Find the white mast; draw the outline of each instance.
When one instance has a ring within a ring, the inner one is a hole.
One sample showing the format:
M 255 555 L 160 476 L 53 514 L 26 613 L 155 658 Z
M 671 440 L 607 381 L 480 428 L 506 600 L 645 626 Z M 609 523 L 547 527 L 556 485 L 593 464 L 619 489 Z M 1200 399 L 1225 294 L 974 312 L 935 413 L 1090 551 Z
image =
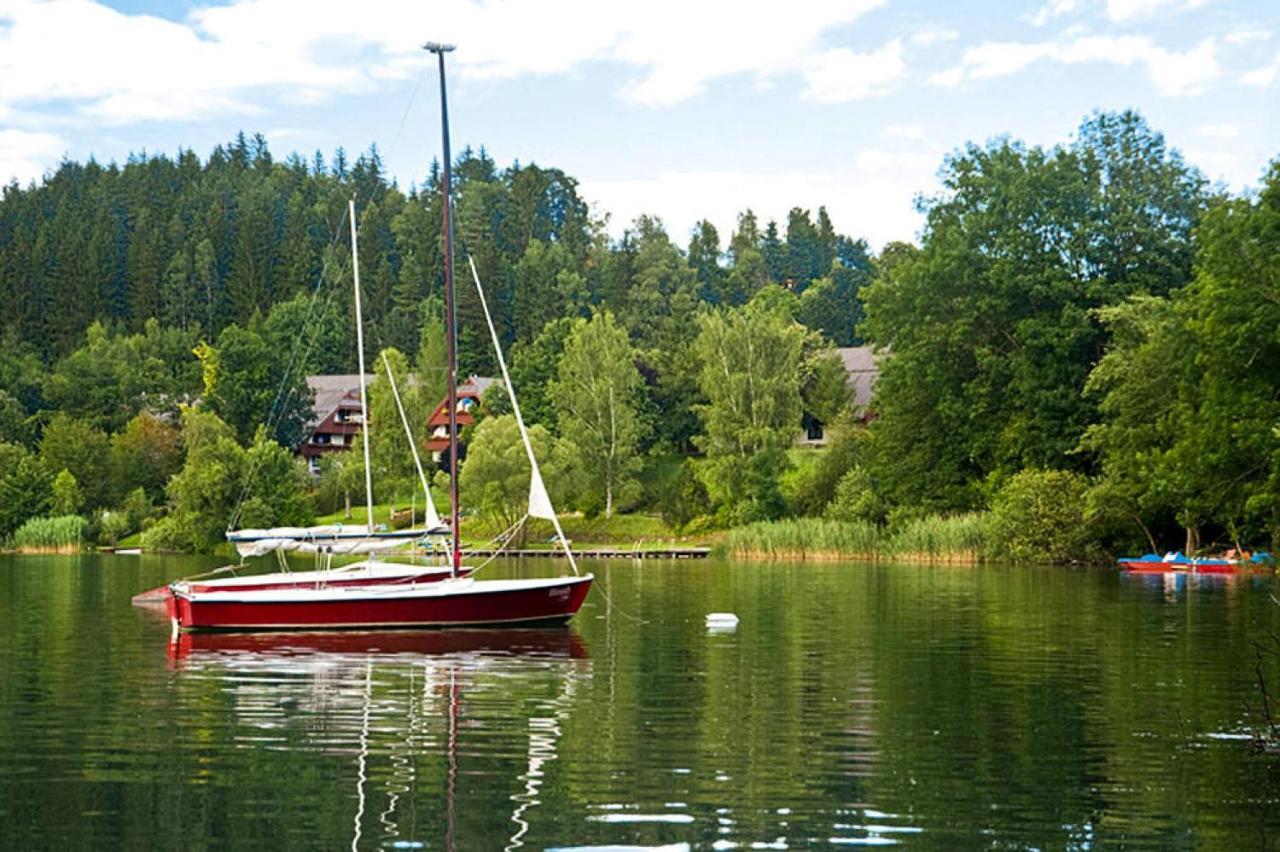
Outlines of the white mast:
M 373 504 L 368 423 L 368 412 L 363 341 L 358 255 L 357 228 L 354 196 L 349 202 L 349 212 L 351 235 L 357 342 L 362 431 L 363 457 L 366 492 L 367 528 L 371 534 L 374 530 Z

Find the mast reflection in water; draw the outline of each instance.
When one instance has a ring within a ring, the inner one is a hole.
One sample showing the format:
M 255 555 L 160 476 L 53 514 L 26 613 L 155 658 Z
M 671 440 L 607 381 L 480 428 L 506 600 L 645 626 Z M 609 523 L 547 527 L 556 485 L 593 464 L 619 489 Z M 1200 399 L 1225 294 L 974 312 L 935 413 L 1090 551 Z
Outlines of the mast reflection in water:
M 500 846 L 509 851 L 524 846 L 549 762 L 557 758 L 557 743 L 577 684 L 592 675 L 587 645 L 572 628 L 534 630 L 418 631 L 354 633 L 181 634 L 171 639 L 170 662 L 183 678 L 219 680 L 230 694 L 238 744 L 244 748 L 301 750 L 355 757 L 351 850 L 370 846 L 459 848 L 459 817 L 468 807 L 458 781 L 469 773 L 462 736 L 486 739 L 485 714 L 468 716 L 469 698 L 482 701 L 498 690 L 536 695 L 534 702 L 510 700 L 512 712 L 528 707 L 526 755 L 522 771 L 512 778 L 510 834 Z M 443 826 L 432 825 L 431 813 L 443 815 Z

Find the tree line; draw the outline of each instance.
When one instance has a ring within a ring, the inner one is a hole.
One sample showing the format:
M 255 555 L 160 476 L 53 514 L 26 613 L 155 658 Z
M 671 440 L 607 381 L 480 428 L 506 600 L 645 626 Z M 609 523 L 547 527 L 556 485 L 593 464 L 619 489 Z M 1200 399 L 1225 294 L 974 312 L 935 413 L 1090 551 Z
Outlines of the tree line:
M 615 238 L 584 204 L 570 175 L 530 164 L 498 169 L 484 150 L 464 150 L 456 165 L 458 243 L 476 262 L 527 418 L 548 456 L 554 495 L 588 513 L 652 509 L 678 529 L 696 530 L 789 516 L 820 516 L 893 528 L 915 518 L 996 510 L 1029 551 L 1069 560 L 1129 546 L 1273 541 L 1280 531 L 1276 318 L 1280 165 L 1268 169 L 1261 192 L 1235 197 L 1212 185 L 1136 113 L 1090 115 L 1070 143 L 1046 149 L 1004 138 L 954 151 L 942 164 L 943 191 L 919 202 L 926 221 L 919 244 L 893 243 L 874 256 L 863 241 L 838 233 L 824 210 L 793 209 L 781 225 L 744 212 L 726 241 L 708 221 L 697 223 L 682 246 L 655 217 L 640 217 Z M 311 403 L 301 378 L 310 373 L 354 372 L 345 199 L 357 196 L 368 338 L 389 356 L 417 423 L 442 395 L 440 192 L 437 166 L 406 193 L 385 177 L 375 147 L 349 164 L 344 154 L 275 162 L 261 137 L 238 137 L 202 162 L 195 154 L 132 157 L 124 166 L 64 163 L 37 185 L 7 187 L 0 202 L 0 317 L 6 343 L 0 362 L 0 490 L 22 497 L 6 505 L 0 536 L 32 516 L 74 508 L 120 527 L 156 524 L 175 546 L 208 547 L 233 512 L 247 522 L 299 522 L 351 490 L 351 475 L 336 458 L 317 482 L 292 469 L 286 448 L 297 446 Z M 522 474 L 504 401 L 494 396 L 469 441 L 461 485 L 495 518 L 508 512 Z M 403 494 L 415 480 L 384 391 L 375 391 L 372 420 L 385 487 Z M 459 276 L 460 357 L 463 374 L 497 374 L 477 297 Z M 856 418 L 835 346 L 874 345 L 881 369 L 870 414 Z M 826 423 L 830 449 L 798 454 L 793 443 L 805 419 Z M 260 470 L 293 491 L 262 492 Z

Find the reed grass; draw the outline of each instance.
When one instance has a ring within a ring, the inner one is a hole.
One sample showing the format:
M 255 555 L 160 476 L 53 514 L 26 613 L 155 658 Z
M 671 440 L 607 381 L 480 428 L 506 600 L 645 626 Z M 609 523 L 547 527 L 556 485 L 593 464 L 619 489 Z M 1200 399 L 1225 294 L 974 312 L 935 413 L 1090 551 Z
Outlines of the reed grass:
M 65 516 L 31 518 L 13 533 L 12 542 L 15 549 L 27 552 L 75 552 L 80 549 L 86 520 L 78 515 L 66 515 Z
M 725 537 L 721 547 L 726 555 L 744 559 L 826 561 L 840 560 L 877 561 L 905 561 L 938 564 L 972 564 L 980 561 L 989 544 L 989 523 L 986 514 L 970 513 L 950 516 L 937 515 L 911 519 L 891 530 L 861 521 L 842 521 L 810 517 L 756 523 L 730 530 Z

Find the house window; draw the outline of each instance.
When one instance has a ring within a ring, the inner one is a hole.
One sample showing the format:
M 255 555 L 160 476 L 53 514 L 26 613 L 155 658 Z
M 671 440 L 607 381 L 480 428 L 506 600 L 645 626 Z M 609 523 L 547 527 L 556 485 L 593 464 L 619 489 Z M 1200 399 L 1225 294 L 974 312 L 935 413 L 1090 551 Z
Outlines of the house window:
M 315 433 L 312 438 L 312 443 L 316 445 L 328 445 L 330 442 L 330 435 L 323 433 Z
M 313 456 L 308 459 L 308 469 L 312 476 L 317 476 L 320 472 L 320 460 L 318 456 Z

